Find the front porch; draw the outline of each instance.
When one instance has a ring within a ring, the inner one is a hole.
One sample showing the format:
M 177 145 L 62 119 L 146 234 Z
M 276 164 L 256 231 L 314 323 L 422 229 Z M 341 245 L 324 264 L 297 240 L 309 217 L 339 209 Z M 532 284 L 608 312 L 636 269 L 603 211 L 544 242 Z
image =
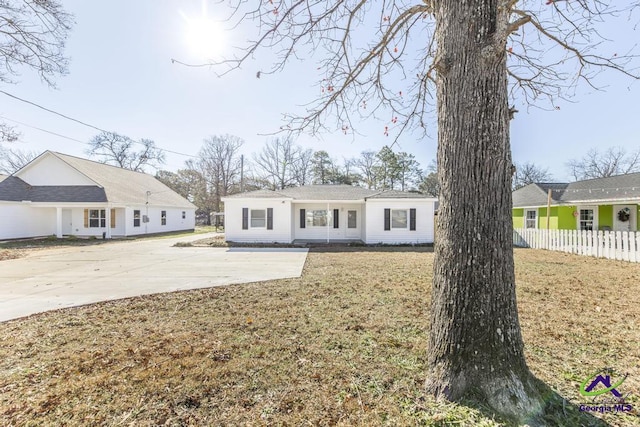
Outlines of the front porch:
M 365 211 L 364 204 L 354 201 L 329 201 L 325 203 L 312 202 L 292 203 L 292 242 L 297 243 L 343 243 L 364 242 L 364 235 L 365 231 L 364 222 Z
M 74 207 L 76 206 L 59 206 L 55 208 L 56 213 L 55 232 L 56 237 L 61 238 L 65 236 L 90 237 L 99 237 L 104 238 L 121 237 L 126 236 L 125 229 L 125 218 L 126 212 L 125 208 L 116 208 L 102 205 L 104 206 Z

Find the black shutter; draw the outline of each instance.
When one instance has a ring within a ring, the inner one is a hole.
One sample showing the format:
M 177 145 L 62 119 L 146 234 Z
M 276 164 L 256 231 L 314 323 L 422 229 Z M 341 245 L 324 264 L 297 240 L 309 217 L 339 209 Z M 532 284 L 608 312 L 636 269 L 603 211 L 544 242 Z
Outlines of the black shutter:
M 306 214 L 305 209 L 300 209 L 300 228 L 305 228 L 305 224 Z
M 242 228 L 243 230 L 247 230 L 248 229 L 249 215 L 248 208 L 242 208 Z
M 417 209 L 414 208 L 410 209 L 410 229 L 411 231 L 415 231 L 416 229 L 416 210 Z
M 334 209 L 333 212 L 333 228 L 335 229 L 339 228 L 339 209 Z
M 389 231 L 391 228 L 391 210 L 389 209 L 384 209 L 384 229 L 385 231 Z
M 273 230 L 273 208 L 267 208 L 267 230 Z

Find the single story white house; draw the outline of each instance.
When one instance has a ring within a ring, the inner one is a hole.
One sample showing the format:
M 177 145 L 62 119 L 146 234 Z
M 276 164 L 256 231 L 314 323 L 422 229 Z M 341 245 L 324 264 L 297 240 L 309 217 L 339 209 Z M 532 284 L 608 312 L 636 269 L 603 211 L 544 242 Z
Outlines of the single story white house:
M 263 190 L 241 193 L 223 198 L 225 214 L 225 239 L 231 242 L 273 243 L 314 242 L 362 242 L 368 244 L 411 244 L 432 243 L 434 239 L 434 207 L 436 199 L 418 193 L 374 190 L 345 185 L 310 185 L 274 191 Z
M 112 237 L 128 236 L 185 230 L 193 230 L 195 226 L 195 206 L 190 202 L 150 175 L 51 151 L 46 151 L 19 170 L 0 182 L 0 239 L 26 238 L 53 235 L 62 237 L 66 235 Z

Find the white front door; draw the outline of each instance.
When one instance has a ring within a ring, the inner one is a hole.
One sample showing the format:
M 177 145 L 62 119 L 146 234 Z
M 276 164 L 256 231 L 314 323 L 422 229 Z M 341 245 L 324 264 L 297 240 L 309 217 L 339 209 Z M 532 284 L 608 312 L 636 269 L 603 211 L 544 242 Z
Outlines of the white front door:
M 69 235 L 73 234 L 72 231 L 72 210 L 70 209 L 62 209 L 61 215 L 62 221 L 62 234 L 65 235 Z
M 636 231 L 636 213 L 637 207 L 633 205 L 613 205 L 613 227 L 614 231 Z
M 358 212 L 358 210 L 347 210 L 347 223 L 346 238 L 360 238 L 360 222 Z

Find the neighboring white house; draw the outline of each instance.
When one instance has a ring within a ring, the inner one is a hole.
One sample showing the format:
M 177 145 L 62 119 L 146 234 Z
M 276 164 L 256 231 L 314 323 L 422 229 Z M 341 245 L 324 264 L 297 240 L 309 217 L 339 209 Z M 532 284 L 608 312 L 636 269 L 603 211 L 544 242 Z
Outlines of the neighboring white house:
M 110 237 L 127 236 L 195 229 L 195 206 L 187 200 L 150 175 L 50 151 L 46 151 L 24 167 L 0 182 L 0 239 L 20 238 L 53 235 L 60 237 L 65 235 Z
M 409 244 L 432 243 L 434 239 L 434 207 L 436 200 L 418 193 L 372 190 L 346 185 L 311 185 L 274 191 L 260 190 L 223 197 L 225 209 L 225 237 L 227 241 L 240 242 L 290 243 L 295 241 L 310 242 L 336 242 L 359 241 L 368 244 Z

